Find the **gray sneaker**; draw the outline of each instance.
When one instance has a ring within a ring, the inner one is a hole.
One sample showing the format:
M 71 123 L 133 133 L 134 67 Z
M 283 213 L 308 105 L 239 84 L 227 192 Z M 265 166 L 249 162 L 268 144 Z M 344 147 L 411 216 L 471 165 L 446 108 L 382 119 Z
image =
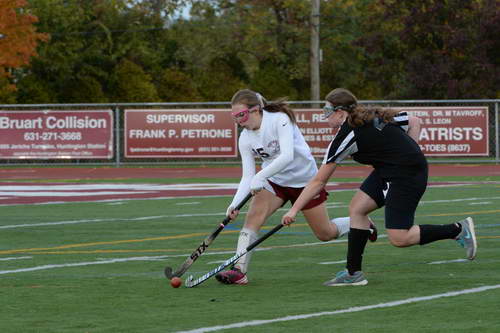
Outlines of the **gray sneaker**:
M 456 240 L 466 251 L 467 259 L 472 260 L 475 258 L 477 249 L 477 244 L 474 225 L 473 219 L 470 217 L 458 222 L 461 225 L 462 229 L 461 233 L 457 236 Z
M 361 271 L 357 271 L 352 275 L 351 276 L 347 270 L 344 270 L 337 273 L 334 279 L 327 281 L 322 285 L 327 286 L 337 286 L 360 285 L 366 285 L 368 282 L 364 276 L 363 272 Z

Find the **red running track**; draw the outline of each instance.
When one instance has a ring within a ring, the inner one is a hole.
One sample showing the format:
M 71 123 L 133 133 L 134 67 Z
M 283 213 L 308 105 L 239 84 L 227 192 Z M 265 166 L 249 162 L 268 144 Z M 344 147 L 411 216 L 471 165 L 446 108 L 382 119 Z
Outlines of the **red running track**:
M 162 178 L 179 179 L 178 183 L 182 184 L 182 178 L 240 178 L 241 169 L 237 167 L 216 168 L 210 167 L 188 168 L 161 168 L 32 168 L 0 169 L 0 205 L 10 205 L 86 201 L 119 200 L 207 196 L 220 195 L 234 195 L 236 188 L 236 184 L 196 184 L 190 185 L 160 184 L 121 184 L 116 182 L 108 184 L 92 184 L 58 183 L 57 180 L 86 179 L 84 180 L 106 179 L 115 180 L 136 178 L 141 179 L 155 179 Z M 430 165 L 430 176 L 500 176 L 500 165 Z M 359 166 L 342 166 L 337 169 L 335 176 L 345 178 L 362 178 L 370 172 L 371 168 Z M 347 183 L 331 183 L 327 188 L 328 191 L 335 191 L 359 188 L 359 182 Z M 16 180 L 41 180 L 51 180 L 51 183 L 27 182 L 16 182 Z M 447 184 L 432 182 L 430 186 Z

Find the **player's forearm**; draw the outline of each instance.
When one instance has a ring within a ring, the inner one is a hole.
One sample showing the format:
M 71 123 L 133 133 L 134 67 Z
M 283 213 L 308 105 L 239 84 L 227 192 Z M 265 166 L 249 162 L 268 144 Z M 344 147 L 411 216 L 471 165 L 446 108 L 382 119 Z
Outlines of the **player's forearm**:
M 295 202 L 290 210 L 291 213 L 296 214 L 311 200 L 325 187 L 326 183 L 315 178 L 310 181 L 301 193 L 299 197 Z
M 237 191 L 230 206 L 235 207 L 250 191 L 250 185 L 251 181 L 255 174 L 256 169 L 255 164 L 255 160 L 252 154 L 250 146 L 243 141 L 240 136 L 240 153 L 242 161 L 242 177 L 239 184 Z
M 267 179 L 278 173 L 284 169 L 291 163 L 293 162 L 293 151 L 289 154 L 281 154 L 274 160 L 265 168 L 258 172 L 257 175 L 262 179 Z
M 418 143 L 421 129 L 421 122 L 420 118 L 412 116 L 413 117 L 409 117 L 409 125 L 407 134 L 412 138 L 414 139 L 414 141 Z
M 238 186 L 238 188 L 236 194 L 235 194 L 231 203 L 230 206 L 235 207 L 238 203 L 242 201 L 245 196 L 250 192 L 250 185 L 252 177 L 242 177 Z
M 295 214 L 299 211 L 313 198 L 325 187 L 329 179 L 332 175 L 336 168 L 337 163 L 328 163 L 321 166 L 316 175 L 307 185 L 304 189 L 301 194 L 292 207 L 289 212 Z

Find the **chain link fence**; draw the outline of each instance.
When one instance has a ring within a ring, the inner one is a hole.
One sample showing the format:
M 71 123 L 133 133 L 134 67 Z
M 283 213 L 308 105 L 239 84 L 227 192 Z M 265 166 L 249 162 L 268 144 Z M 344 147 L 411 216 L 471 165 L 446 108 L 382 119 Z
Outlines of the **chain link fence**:
M 230 109 L 230 102 L 208 102 L 200 103 L 181 102 L 177 103 L 126 103 L 96 104 L 28 104 L 0 105 L 0 111 L 77 111 L 112 110 L 114 123 L 113 154 L 112 159 L 76 159 L 72 158 L 64 159 L 0 159 L 0 166 L 11 166 L 28 165 L 33 166 L 62 165 L 111 165 L 115 166 L 138 165 L 169 165 L 188 164 L 193 165 L 216 164 L 234 164 L 239 163 L 239 158 L 173 158 L 169 157 L 163 158 L 126 158 L 124 152 L 124 114 L 125 110 L 141 109 L 150 110 L 166 109 L 171 110 L 194 109 Z M 500 163 L 499 140 L 500 130 L 499 109 L 500 99 L 489 99 L 487 100 L 364 100 L 359 103 L 387 107 L 403 108 L 414 107 L 488 107 L 488 123 L 489 137 L 488 142 L 489 156 L 470 157 L 466 155 L 454 157 L 427 157 L 430 163 Z M 320 101 L 289 101 L 290 106 L 299 109 L 318 108 L 324 103 Z M 0 127 L 0 138 L 6 135 L 4 130 Z

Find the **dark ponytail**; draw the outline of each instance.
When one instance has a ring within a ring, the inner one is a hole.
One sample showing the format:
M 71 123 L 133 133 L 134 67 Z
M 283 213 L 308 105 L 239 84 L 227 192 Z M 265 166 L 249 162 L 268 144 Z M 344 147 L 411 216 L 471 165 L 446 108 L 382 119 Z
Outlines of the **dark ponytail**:
M 340 108 L 348 113 L 347 121 L 350 126 L 355 128 L 360 127 L 368 123 L 372 122 L 374 118 L 380 118 L 384 123 L 394 122 L 394 117 L 399 111 L 391 109 L 386 109 L 376 106 L 366 107 L 358 105 L 356 96 L 348 90 L 343 88 L 336 88 L 326 95 L 326 100 L 332 104 L 332 106 Z

